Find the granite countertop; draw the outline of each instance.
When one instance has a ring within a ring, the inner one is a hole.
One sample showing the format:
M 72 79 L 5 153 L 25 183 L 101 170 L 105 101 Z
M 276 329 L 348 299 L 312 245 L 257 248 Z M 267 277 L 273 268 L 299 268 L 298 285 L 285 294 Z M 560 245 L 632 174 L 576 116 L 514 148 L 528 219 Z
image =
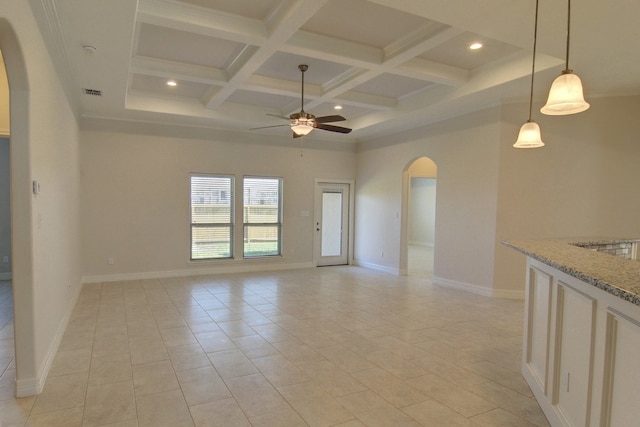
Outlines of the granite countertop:
M 521 240 L 502 242 L 507 246 L 596 287 L 621 298 L 634 304 L 640 306 L 640 260 L 631 260 L 591 250 L 580 246 L 588 246 L 627 242 L 635 242 L 639 239 L 590 238 Z

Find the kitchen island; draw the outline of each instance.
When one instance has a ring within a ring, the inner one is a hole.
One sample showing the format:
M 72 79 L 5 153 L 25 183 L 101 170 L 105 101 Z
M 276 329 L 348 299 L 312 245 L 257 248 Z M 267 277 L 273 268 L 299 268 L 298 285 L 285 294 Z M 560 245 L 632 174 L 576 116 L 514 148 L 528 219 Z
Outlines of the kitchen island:
M 638 241 L 634 239 L 578 238 L 573 239 L 522 240 L 503 243 L 527 256 L 527 263 L 522 373 L 552 426 L 626 426 L 637 425 L 640 415 L 638 395 L 640 391 L 640 371 L 637 367 L 640 356 L 640 261 L 635 260 Z

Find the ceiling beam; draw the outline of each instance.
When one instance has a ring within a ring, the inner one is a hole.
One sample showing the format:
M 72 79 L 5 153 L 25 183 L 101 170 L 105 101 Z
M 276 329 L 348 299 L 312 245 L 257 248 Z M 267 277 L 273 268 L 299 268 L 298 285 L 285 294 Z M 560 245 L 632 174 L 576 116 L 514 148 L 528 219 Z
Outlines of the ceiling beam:
M 229 40 L 241 43 L 257 45 L 264 42 L 267 37 L 267 28 L 263 22 L 248 18 L 182 3 L 177 3 L 164 0 L 140 0 L 137 13 L 137 22 L 154 25 L 197 34 Z
M 312 17 L 328 0 L 292 0 L 283 2 L 267 22 L 269 33 L 265 40 L 253 52 L 243 52 L 243 57 L 236 62 L 237 66 L 233 71 L 227 84 L 219 90 L 212 92 L 205 101 L 206 108 L 214 108 L 218 107 L 271 57 L 280 47 L 284 43 L 294 35 L 304 23 Z

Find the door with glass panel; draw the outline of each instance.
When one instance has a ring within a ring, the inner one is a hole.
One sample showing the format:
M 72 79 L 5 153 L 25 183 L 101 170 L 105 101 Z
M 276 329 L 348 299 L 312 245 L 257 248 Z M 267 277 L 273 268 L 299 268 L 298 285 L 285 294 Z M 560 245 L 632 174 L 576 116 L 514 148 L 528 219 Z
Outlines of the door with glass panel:
M 350 188 L 349 184 L 339 183 L 325 183 L 319 182 L 316 188 L 316 214 L 315 222 L 316 244 L 315 253 L 316 265 L 320 266 L 348 264 L 349 232 L 349 194 Z

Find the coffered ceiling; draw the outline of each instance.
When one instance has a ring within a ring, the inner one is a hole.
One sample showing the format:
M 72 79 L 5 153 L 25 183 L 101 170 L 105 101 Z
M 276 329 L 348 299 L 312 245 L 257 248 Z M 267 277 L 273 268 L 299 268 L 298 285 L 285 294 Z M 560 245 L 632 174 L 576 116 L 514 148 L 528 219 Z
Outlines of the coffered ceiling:
M 301 111 L 301 75 L 297 65 L 306 63 L 304 110 L 317 116 L 340 114 L 348 119 L 337 124 L 354 129 L 349 135 L 315 130 L 308 137 L 349 142 L 362 141 L 419 126 L 508 100 L 525 100 L 528 96 L 535 2 L 531 0 L 143 0 L 30 0 L 69 93 L 84 118 L 103 118 L 229 130 L 291 138 L 286 120 L 277 118 Z M 573 0 L 571 63 L 591 96 L 635 93 L 640 87 L 639 35 L 640 2 L 625 0 Z M 542 97 L 565 63 L 566 3 L 553 0 L 541 0 L 536 95 Z M 482 49 L 469 50 L 471 42 L 483 42 Z M 259 126 L 285 126 L 251 130 Z M 178 85 L 169 87 L 167 80 L 174 80 Z

